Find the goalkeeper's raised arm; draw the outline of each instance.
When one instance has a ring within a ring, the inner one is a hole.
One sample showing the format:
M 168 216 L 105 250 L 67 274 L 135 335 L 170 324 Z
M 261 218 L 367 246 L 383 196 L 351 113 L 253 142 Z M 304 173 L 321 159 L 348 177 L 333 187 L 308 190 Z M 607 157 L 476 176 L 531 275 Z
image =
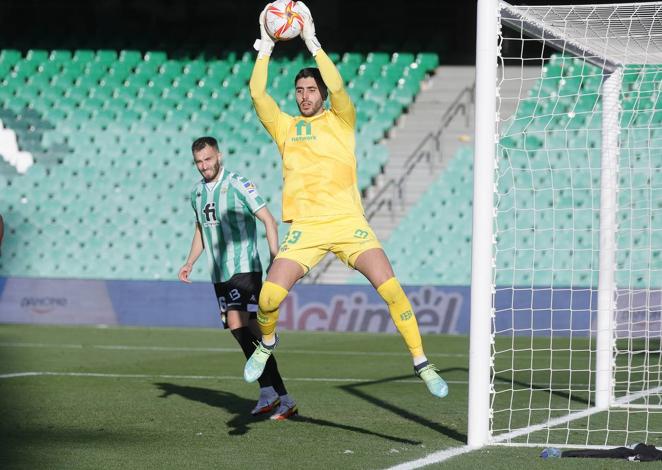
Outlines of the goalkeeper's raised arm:
M 356 117 L 356 112 L 350 97 L 344 87 L 344 83 L 342 77 L 330 58 L 322 49 L 319 41 L 317 38 L 314 23 L 311 12 L 303 2 L 299 1 L 297 6 L 304 20 L 301 36 L 310 52 L 314 57 L 323 80 L 330 94 L 331 110 L 352 127 L 355 127 Z
M 276 125 L 280 111 L 278 104 L 275 101 L 267 92 L 268 65 L 270 56 L 275 44 L 273 40 L 266 31 L 264 24 L 267 6 L 261 13 L 259 18 L 260 34 L 260 39 L 255 41 L 254 46 L 258 53 L 249 84 L 250 93 L 258 116 L 261 121 L 271 136 L 275 138 L 276 130 Z

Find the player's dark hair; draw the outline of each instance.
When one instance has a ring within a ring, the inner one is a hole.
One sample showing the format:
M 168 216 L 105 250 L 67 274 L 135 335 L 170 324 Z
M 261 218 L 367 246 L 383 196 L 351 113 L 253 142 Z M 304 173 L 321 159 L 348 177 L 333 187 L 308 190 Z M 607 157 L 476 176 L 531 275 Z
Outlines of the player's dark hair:
M 304 78 L 314 78 L 317 86 L 322 96 L 323 100 L 326 100 L 328 95 L 328 89 L 322 78 L 321 74 L 318 68 L 311 67 L 307 67 L 300 70 L 296 76 L 294 81 L 295 83 L 295 88 L 299 79 Z
M 191 148 L 193 153 L 200 151 L 208 146 L 211 147 L 217 151 L 219 150 L 218 144 L 217 140 L 213 137 L 208 136 L 204 136 L 199 138 L 194 141 Z

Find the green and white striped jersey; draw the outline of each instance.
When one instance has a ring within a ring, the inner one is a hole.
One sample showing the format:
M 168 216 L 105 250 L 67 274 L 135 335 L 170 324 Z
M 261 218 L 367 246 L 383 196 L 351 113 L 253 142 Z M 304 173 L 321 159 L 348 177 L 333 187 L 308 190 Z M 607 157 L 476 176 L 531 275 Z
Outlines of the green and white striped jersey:
M 266 205 L 252 182 L 235 173 L 222 169 L 219 181 L 212 183 L 207 183 L 203 180 L 196 184 L 191 193 L 191 202 L 197 221 L 200 225 L 212 281 L 216 283 L 228 281 L 236 273 L 261 272 L 261 265 L 258 253 L 256 225 L 254 213 Z

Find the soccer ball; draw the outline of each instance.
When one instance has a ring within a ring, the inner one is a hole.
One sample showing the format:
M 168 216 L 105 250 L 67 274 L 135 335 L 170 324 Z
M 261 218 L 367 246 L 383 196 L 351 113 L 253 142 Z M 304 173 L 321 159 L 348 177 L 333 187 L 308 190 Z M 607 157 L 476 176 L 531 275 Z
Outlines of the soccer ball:
M 275 40 L 289 40 L 299 36 L 303 28 L 304 21 L 302 15 L 298 10 L 296 1 L 286 0 L 277 0 L 268 5 L 265 15 L 265 28 L 267 33 Z

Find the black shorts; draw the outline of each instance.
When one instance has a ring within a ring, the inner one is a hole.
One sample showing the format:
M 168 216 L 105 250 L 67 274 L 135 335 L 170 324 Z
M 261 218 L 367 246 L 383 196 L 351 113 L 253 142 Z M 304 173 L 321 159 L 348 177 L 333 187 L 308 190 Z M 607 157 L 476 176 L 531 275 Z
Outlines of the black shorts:
M 262 286 L 262 272 L 252 272 L 250 273 L 239 273 L 234 275 L 227 281 L 213 284 L 218 303 L 223 324 L 227 329 L 227 311 L 230 310 L 249 312 L 249 318 L 256 318 L 257 314 L 259 294 Z

